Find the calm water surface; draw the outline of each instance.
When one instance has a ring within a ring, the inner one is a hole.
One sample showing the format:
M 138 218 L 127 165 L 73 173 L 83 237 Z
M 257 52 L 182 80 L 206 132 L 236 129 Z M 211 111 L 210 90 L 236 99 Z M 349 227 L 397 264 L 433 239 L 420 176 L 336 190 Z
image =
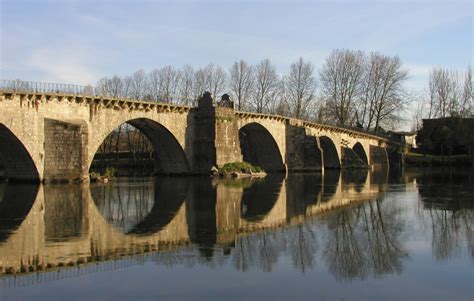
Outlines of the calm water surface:
M 121 179 L 109 184 L 33 186 L 0 183 L 0 300 L 235 300 L 250 299 L 269 300 L 474 300 L 474 174 L 472 170 L 433 170 L 381 171 L 368 172 L 326 172 L 324 176 L 308 174 L 270 176 L 263 180 L 212 180 L 208 178 L 171 178 Z

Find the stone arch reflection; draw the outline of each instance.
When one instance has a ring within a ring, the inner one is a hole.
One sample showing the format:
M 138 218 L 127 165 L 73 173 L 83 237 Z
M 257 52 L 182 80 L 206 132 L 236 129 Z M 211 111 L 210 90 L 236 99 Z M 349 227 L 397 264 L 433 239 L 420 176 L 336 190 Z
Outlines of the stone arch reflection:
M 323 179 L 321 201 L 323 202 L 327 202 L 331 200 L 337 192 L 338 188 L 340 184 L 339 182 L 340 178 L 340 170 L 325 170 L 323 174 Z
M 256 180 L 251 183 L 250 187 L 244 188 L 240 208 L 240 214 L 243 219 L 250 222 L 257 222 L 262 220 L 272 209 L 277 202 L 283 180 L 284 180 L 284 175 L 280 174 L 274 174 L 261 179 Z
M 36 199 L 40 185 L 24 184 L 0 183 L 0 243 L 6 241 L 11 234 L 19 227 L 30 211 Z
M 108 222 L 125 234 L 151 234 L 159 231 L 171 222 L 179 210 L 184 204 L 189 185 L 189 179 L 178 177 L 164 177 L 162 178 L 135 179 L 135 183 L 129 179 L 122 181 L 118 180 L 114 185 L 105 185 L 95 184 L 91 185 L 91 193 L 95 204 L 102 215 Z
M 362 192 L 363 189 L 367 182 L 369 171 L 365 169 L 345 169 L 340 172 L 342 173 L 341 174 L 342 184 L 347 186 L 354 187 L 354 189 L 358 192 Z
M 289 174 L 287 180 L 287 213 L 288 219 L 295 217 L 306 215 L 308 206 L 317 204 L 321 199 L 321 194 L 323 190 L 323 176 L 319 172 L 314 174 Z

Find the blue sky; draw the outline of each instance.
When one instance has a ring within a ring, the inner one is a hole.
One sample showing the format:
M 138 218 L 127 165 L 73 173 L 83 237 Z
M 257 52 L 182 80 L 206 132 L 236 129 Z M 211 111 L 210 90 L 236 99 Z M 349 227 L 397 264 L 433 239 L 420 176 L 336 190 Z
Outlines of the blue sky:
M 422 90 L 426 85 L 430 68 L 440 66 L 464 70 L 473 60 L 473 0 L 430 1 L 426 0 L 370 1 L 152 1 L 87 1 L 0 0 L 1 20 L 1 79 L 14 79 L 81 84 L 94 84 L 102 76 L 127 75 L 141 68 L 147 70 L 166 65 L 180 66 L 187 64 L 197 67 L 213 62 L 227 68 L 235 61 L 242 58 L 252 63 L 268 57 L 277 67 L 278 72 L 285 73 L 293 61 L 300 57 L 311 60 L 318 69 L 332 49 L 339 48 L 379 52 L 399 56 L 410 71 L 409 88 Z

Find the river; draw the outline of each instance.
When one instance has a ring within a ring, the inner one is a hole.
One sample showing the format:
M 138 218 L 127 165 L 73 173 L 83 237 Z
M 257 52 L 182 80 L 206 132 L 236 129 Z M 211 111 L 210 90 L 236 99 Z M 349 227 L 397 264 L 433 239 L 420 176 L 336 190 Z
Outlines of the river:
M 268 300 L 474 300 L 474 173 L 472 169 L 421 169 L 400 171 L 379 169 L 372 171 L 329 171 L 323 174 L 271 175 L 264 179 L 225 180 L 202 177 L 148 178 L 121 178 L 106 184 L 86 184 L 36 185 L 0 183 L 0 300 L 235 300 L 250 299 Z

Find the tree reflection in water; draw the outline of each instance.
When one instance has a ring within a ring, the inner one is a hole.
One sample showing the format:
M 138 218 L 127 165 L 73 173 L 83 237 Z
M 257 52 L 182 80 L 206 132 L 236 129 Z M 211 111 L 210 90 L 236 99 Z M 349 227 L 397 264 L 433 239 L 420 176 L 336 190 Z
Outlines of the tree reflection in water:
M 131 238 L 145 241 L 169 224 L 164 233 L 172 233 L 174 226 L 179 225 L 183 238 L 171 252 L 169 248 L 148 252 L 156 263 L 168 266 L 179 265 L 192 266 L 196 264 L 217 267 L 232 263 L 239 272 L 254 269 L 270 272 L 288 262 L 296 270 L 304 274 L 315 269 L 319 261 L 339 281 L 349 281 L 355 279 L 380 278 L 386 275 L 401 274 L 408 255 L 405 233 L 415 230 L 420 237 L 427 233 L 432 246 L 433 258 L 438 261 L 458 257 L 466 253 L 474 259 L 474 242 L 472 222 L 474 218 L 473 187 L 472 176 L 440 175 L 432 172 L 413 174 L 389 174 L 383 169 L 375 172 L 355 174 L 348 171 L 308 175 L 291 175 L 254 181 L 212 180 L 206 177 L 136 180 L 117 181 L 108 185 L 91 184 L 91 192 L 96 205 L 105 220 L 123 231 L 125 245 Z M 84 200 L 89 200 L 86 189 L 75 187 L 62 189 L 58 186 L 44 187 L 44 239 L 60 239 L 69 250 L 69 243 L 84 237 L 94 219 L 88 219 L 89 210 Z M 29 189 L 16 189 L 12 186 L 7 186 L 4 199 L 0 201 L 0 247 L 8 241 L 31 207 L 37 188 L 33 186 Z M 417 190 L 408 191 L 405 182 L 417 182 L 420 201 L 413 197 Z M 97 259 L 110 260 L 107 248 Z M 15 198 L 31 200 L 28 202 L 4 202 Z M 412 208 L 407 203 L 419 208 L 414 218 Z M 426 227 L 421 230 L 415 226 L 421 221 Z M 165 240 L 156 243 L 166 244 Z
M 379 277 L 385 274 L 402 273 L 402 260 L 408 256 L 400 241 L 400 236 L 404 229 L 404 225 L 400 217 L 400 209 L 391 202 L 384 202 L 377 199 L 360 206 L 342 209 L 337 212 L 329 214 L 325 217 L 328 231 L 328 236 L 323 253 L 329 271 L 339 280 L 364 279 L 369 275 Z
M 138 224 L 145 219 L 152 209 L 154 202 L 154 181 L 145 181 L 142 179 L 136 179 L 132 178 L 125 181 L 118 181 L 112 185 L 101 185 L 99 184 L 91 185 L 91 193 L 95 203 L 101 214 L 106 220 L 124 233 L 127 233 L 131 230 Z
M 7 240 L 10 235 L 18 228 L 25 218 L 33 205 L 38 192 L 39 187 L 38 185 L 16 184 L 8 184 L 5 182 L 0 182 L 0 243 Z
M 453 258 L 457 258 L 461 257 L 463 245 L 465 244 L 470 258 L 474 260 L 474 229 L 472 221 L 474 220 L 474 203 L 473 199 L 474 191 L 474 182 L 472 174 L 473 169 L 456 170 L 456 173 L 451 169 L 433 169 L 415 176 L 418 186 L 423 209 L 418 213 L 431 232 L 432 251 L 433 257 L 437 260 L 445 260 Z

